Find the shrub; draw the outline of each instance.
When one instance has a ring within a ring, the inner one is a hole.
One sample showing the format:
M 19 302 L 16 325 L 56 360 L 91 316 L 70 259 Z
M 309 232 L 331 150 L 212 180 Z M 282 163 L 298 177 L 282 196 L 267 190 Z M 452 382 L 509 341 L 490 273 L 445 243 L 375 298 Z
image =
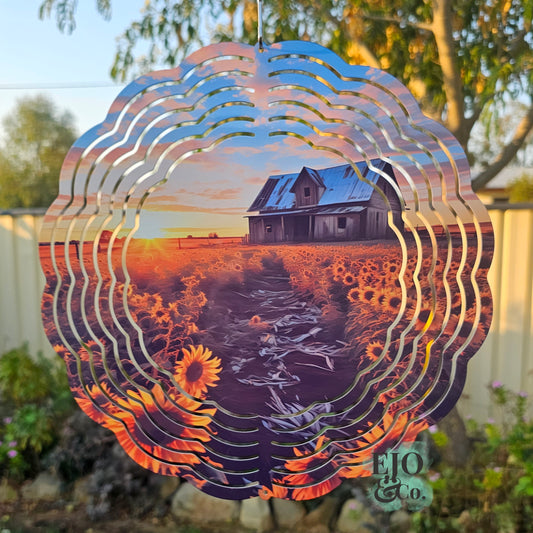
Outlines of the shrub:
M 32 358 L 26 345 L 12 350 L 0 356 L 0 401 L 2 416 L 0 423 L 0 474 L 20 479 L 34 474 L 38 471 L 41 457 L 56 442 L 61 422 L 74 405 L 68 384 L 64 367 L 54 360 L 49 360 L 39 353 L 36 358 Z
M 434 498 L 431 506 L 415 514 L 414 519 L 416 530 L 422 532 L 477 532 L 528 531 L 533 519 L 533 422 L 527 418 L 527 394 L 511 392 L 499 382 L 495 382 L 490 386 L 491 396 L 499 423 L 491 419 L 481 425 L 470 419 L 468 425 L 469 436 L 473 444 L 473 452 L 465 468 L 455 469 L 444 463 L 434 466 L 427 476 L 433 488 Z M 438 431 L 430 435 L 437 447 L 446 444 L 446 436 Z

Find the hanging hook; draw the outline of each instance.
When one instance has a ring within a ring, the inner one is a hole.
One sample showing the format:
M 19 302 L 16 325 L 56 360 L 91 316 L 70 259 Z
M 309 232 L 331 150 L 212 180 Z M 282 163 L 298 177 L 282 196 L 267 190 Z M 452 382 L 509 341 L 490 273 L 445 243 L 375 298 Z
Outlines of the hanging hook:
M 258 40 L 259 50 L 262 51 L 264 50 L 263 35 L 263 25 L 262 14 L 263 0 L 257 0 L 258 18 Z

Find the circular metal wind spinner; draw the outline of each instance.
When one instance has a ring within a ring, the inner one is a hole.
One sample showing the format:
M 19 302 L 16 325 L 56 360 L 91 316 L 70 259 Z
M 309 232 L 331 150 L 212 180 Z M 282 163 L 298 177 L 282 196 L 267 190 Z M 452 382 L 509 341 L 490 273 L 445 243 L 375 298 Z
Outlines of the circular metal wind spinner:
M 328 493 L 345 479 L 371 475 L 372 454 L 411 440 L 450 411 L 462 392 L 468 362 L 488 332 L 493 304 L 486 278 L 493 251 L 493 235 L 488 213 L 471 190 L 468 162 L 458 142 L 441 126 L 423 115 L 408 89 L 383 71 L 347 64 L 328 49 L 306 42 L 286 42 L 265 46 L 226 43 L 209 46 L 190 56 L 178 68 L 151 73 L 130 83 L 115 100 L 104 122 L 84 134 L 67 154 L 60 180 L 60 193 L 45 217 L 40 237 L 41 262 L 47 281 L 41 305 L 47 336 L 66 363 L 73 396 L 86 415 L 113 431 L 126 452 L 141 465 L 157 473 L 184 477 L 204 491 L 223 498 L 242 499 L 254 496 L 305 499 Z

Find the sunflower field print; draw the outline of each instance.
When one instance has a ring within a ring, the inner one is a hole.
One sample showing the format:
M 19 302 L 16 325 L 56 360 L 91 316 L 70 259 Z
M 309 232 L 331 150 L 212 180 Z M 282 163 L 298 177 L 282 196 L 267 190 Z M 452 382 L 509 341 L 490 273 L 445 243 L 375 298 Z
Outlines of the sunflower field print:
M 60 193 L 44 217 L 39 248 L 46 284 L 42 299 L 43 323 L 49 340 L 66 364 L 71 389 L 80 408 L 95 421 L 113 431 L 124 450 L 143 467 L 163 475 L 180 476 L 207 493 L 221 498 L 242 499 L 256 496 L 303 500 L 325 495 L 346 479 L 372 475 L 372 455 L 414 441 L 418 433 L 447 415 L 462 393 L 468 362 L 486 337 L 492 316 L 492 298 L 486 278 L 493 254 L 493 232 L 487 212 L 471 189 L 467 158 L 456 140 L 443 127 L 423 115 L 407 88 L 381 70 L 346 64 L 332 52 L 312 43 L 284 42 L 263 49 L 228 42 L 199 50 L 175 69 L 151 73 L 132 82 L 117 97 L 104 121 L 83 135 L 67 155 L 60 178 Z

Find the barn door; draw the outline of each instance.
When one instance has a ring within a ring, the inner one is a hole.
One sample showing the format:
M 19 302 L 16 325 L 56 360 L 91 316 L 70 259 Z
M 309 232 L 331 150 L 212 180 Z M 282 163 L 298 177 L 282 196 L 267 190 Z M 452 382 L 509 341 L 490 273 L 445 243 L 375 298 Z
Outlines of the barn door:
M 294 222 L 294 240 L 300 242 L 309 240 L 309 216 L 296 216 Z

